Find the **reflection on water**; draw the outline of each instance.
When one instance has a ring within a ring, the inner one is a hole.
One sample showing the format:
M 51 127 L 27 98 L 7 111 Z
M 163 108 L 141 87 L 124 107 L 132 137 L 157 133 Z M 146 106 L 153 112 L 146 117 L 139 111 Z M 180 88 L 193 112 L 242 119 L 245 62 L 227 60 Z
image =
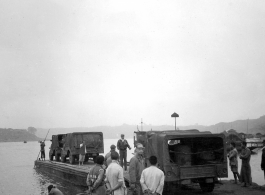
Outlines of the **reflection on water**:
M 66 195 L 75 195 L 84 192 L 86 189 L 83 187 L 74 185 L 70 183 L 53 176 L 34 169 L 34 162 L 37 158 L 39 151 L 39 142 L 31 142 L 25 143 L 21 142 L 10 142 L 8 143 L 0 143 L 0 156 L 1 162 L 0 171 L 1 175 L 0 180 L 0 195 L 13 195 L 17 194 L 24 195 L 47 195 L 47 188 L 49 184 L 54 184 Z M 265 185 L 263 173 L 260 169 L 261 151 L 259 151 L 258 154 L 251 156 L 251 164 L 253 181 L 261 185 Z M 104 148 L 105 154 L 109 152 L 111 143 L 117 145 L 117 139 L 105 139 L 104 142 Z M 46 159 L 48 156 L 50 141 L 46 141 Z M 128 161 L 132 156 L 133 150 L 128 150 Z M 234 179 L 231 172 L 229 169 L 229 179 Z M 133 147 L 133 139 L 128 139 L 130 145 Z M 240 172 L 241 161 L 239 159 L 239 170 Z

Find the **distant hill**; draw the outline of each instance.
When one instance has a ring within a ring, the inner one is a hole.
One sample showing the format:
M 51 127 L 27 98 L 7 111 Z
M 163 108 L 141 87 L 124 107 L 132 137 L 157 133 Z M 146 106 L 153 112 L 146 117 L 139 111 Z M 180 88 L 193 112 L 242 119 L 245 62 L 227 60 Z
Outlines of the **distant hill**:
M 0 128 L 0 142 L 15 142 L 32 141 L 37 141 L 42 140 L 39 138 L 35 135 L 28 132 L 27 130 L 23 129 L 4 129 Z
M 233 128 L 235 130 L 239 133 L 241 132 L 246 133 L 253 134 L 260 133 L 265 134 L 265 116 L 261 116 L 261 117 L 257 119 L 253 119 L 239 120 L 231 122 L 221 122 L 214 125 L 208 126 L 199 125 L 181 126 L 176 127 L 181 130 L 193 129 L 197 129 L 200 131 L 209 131 L 213 133 L 220 133 L 225 130 Z M 137 130 L 137 125 L 130 125 L 124 124 L 120 126 L 105 126 L 91 127 L 87 128 L 87 127 L 63 128 L 52 128 L 49 133 L 48 138 L 51 139 L 51 135 L 58 134 L 63 134 L 73 132 L 85 132 L 96 131 L 103 132 L 104 138 L 115 139 L 120 138 L 120 134 L 124 133 L 126 138 L 133 138 L 133 132 Z M 143 125 L 143 131 L 156 130 L 174 130 L 175 128 L 174 126 L 166 125 L 157 126 L 147 125 Z M 47 129 L 37 128 L 36 136 L 44 138 L 49 130 Z M 138 127 L 140 131 L 140 129 L 142 128 Z

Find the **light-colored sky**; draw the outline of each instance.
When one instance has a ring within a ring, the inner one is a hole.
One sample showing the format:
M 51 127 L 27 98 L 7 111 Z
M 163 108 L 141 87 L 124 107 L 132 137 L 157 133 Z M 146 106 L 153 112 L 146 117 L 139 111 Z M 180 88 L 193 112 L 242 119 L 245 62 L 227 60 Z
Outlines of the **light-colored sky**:
M 142 118 L 145 123 L 155 125 L 174 125 L 174 119 L 169 116 L 176 111 L 180 116 L 177 120 L 177 125 L 188 125 L 193 124 L 210 125 L 220 122 L 227 122 L 239 119 L 257 118 L 265 114 L 265 0 L 248 1 L 238 0 L 212 1 L 188 0 L 178 1 L 136 0 L 132 1 L 68 0 L 1 0 L 0 8 L 0 128 L 25 128 L 29 126 L 50 128 L 57 127 L 87 127 L 103 125 L 139 124 Z

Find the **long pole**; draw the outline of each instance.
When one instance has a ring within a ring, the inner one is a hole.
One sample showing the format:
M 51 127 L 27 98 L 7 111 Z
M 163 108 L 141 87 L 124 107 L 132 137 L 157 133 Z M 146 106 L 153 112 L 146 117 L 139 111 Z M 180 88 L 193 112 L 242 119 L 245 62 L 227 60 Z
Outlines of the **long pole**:
M 51 129 L 49 129 L 44 140 L 44 143 L 45 141 L 50 130 Z M 39 156 L 39 155 L 41 151 L 40 149 L 38 156 L 37 157 L 37 161 Z
M 250 119 L 247 119 L 247 135 L 248 133 L 248 120 Z

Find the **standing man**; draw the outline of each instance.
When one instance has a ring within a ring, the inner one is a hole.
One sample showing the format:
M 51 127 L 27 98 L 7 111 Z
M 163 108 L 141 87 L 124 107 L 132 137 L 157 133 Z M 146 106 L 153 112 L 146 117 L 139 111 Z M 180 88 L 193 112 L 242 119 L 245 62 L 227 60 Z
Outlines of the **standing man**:
M 250 162 L 251 155 L 251 151 L 246 147 L 247 144 L 244 140 L 241 144 L 242 150 L 241 149 L 240 159 L 242 159 L 241 174 L 240 172 L 242 185 L 244 187 L 248 187 L 252 183 Z
M 86 146 L 84 141 L 82 141 L 81 145 L 80 143 L 79 157 L 79 167 L 81 163 L 82 164 L 82 166 L 85 158 L 86 150 Z
M 124 195 L 125 193 L 125 186 L 123 172 L 123 168 L 119 165 L 118 158 L 118 153 L 114 151 L 114 152 L 111 153 L 111 157 L 112 161 L 108 167 L 106 171 L 106 179 L 105 181 L 108 189 L 107 190 L 107 194 L 116 195 Z
M 45 145 L 44 141 L 42 141 L 40 142 L 41 154 L 41 160 L 45 160 Z
M 127 146 L 131 151 L 131 148 L 126 139 L 124 139 L 124 134 L 121 134 L 121 138 L 122 139 L 118 140 L 117 145 L 118 151 L 119 149 L 120 157 L 120 163 L 123 168 L 123 164 L 124 166 L 125 171 L 127 171 Z
M 157 168 L 157 157 L 155 156 L 151 156 L 149 159 L 149 161 L 151 165 L 150 167 L 143 170 L 140 181 L 142 189 L 145 195 L 146 194 L 151 194 L 158 195 L 162 195 L 164 184 L 164 172 Z
M 264 172 L 264 179 L 265 177 L 265 140 L 263 141 L 263 145 L 264 147 L 262 149 L 261 165 L 261 168 Z
M 115 145 L 111 145 L 110 148 L 110 152 L 105 155 L 105 165 L 107 166 L 112 162 L 111 155 L 112 152 L 116 152 L 116 146 Z M 119 155 L 118 158 L 119 160 Z
M 134 194 L 139 195 L 143 195 L 143 194 L 140 182 L 142 172 L 144 168 L 144 161 L 143 156 L 144 148 L 142 144 L 138 143 L 135 150 L 135 156 L 131 158 L 129 166 L 130 185 L 130 187 L 128 190 L 128 195 L 132 195 Z
M 95 195 L 105 195 L 106 191 L 104 180 L 104 176 L 105 172 L 104 167 L 103 169 L 104 158 L 102 155 L 98 155 L 96 159 L 96 164 L 95 166 L 91 168 L 87 177 L 87 183 L 89 190 L 90 194 Z
M 237 177 L 239 181 L 238 165 L 238 154 L 237 150 L 235 146 L 235 142 L 231 142 L 230 145 L 231 150 L 228 155 L 229 160 L 230 164 L 231 170 L 233 173 L 235 181 L 235 184 L 237 184 Z

